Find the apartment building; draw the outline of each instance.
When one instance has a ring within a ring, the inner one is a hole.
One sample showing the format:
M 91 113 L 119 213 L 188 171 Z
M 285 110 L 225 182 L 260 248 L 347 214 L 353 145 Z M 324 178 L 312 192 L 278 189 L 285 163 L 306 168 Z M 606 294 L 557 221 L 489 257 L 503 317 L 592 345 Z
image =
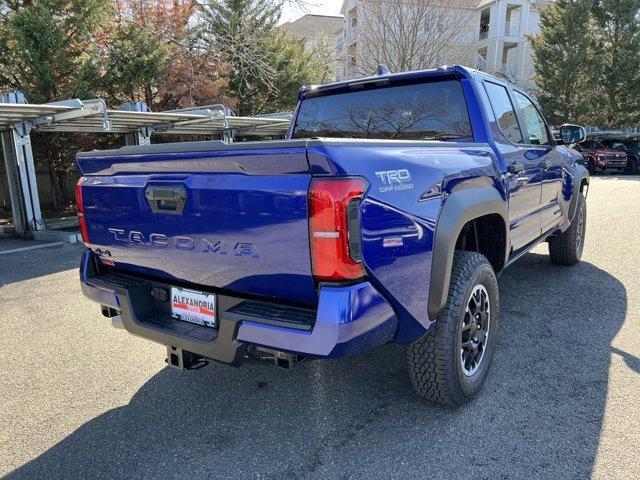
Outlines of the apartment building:
M 469 63 L 474 61 L 476 36 L 474 26 L 477 14 L 476 9 L 478 0 L 345 0 L 342 6 L 343 26 L 336 36 L 336 54 L 338 58 L 335 75 L 338 80 L 352 78 L 372 73 L 378 63 L 385 63 L 393 70 L 411 70 L 434 67 L 446 63 Z
M 278 27 L 304 42 L 305 48 L 312 50 L 318 46 L 321 42 L 328 41 L 334 42 L 336 32 L 342 28 L 343 18 L 339 16 L 312 14 L 307 14 L 295 20 L 285 23 Z
M 540 10 L 548 5 L 552 0 L 485 0 L 478 5 L 478 27 L 477 58 L 474 66 L 478 69 L 490 73 L 502 75 L 511 81 L 527 88 L 533 86 L 532 80 L 534 73 L 531 44 L 527 39 L 528 35 L 539 34 Z
M 425 22 L 424 29 L 413 29 L 422 33 L 431 30 L 431 34 L 424 37 L 425 45 L 440 41 L 445 43 L 437 47 L 437 55 L 425 56 L 425 62 L 417 61 L 417 68 L 431 68 L 446 64 L 461 64 L 506 77 L 511 81 L 526 87 L 532 86 L 533 68 L 531 48 L 526 36 L 539 33 L 539 13 L 551 0 L 424 0 L 422 4 L 428 6 L 432 13 L 421 12 L 419 19 Z M 376 56 L 376 50 L 371 48 L 370 32 L 376 17 L 366 13 L 375 5 L 402 3 L 407 12 L 415 12 L 415 5 L 421 5 L 421 0 L 344 0 L 341 11 L 343 17 L 342 28 L 336 33 L 336 55 L 338 59 L 335 72 L 336 79 L 341 80 L 358 77 L 364 73 L 362 66 L 372 63 L 368 57 Z M 389 25 L 399 25 L 393 22 Z

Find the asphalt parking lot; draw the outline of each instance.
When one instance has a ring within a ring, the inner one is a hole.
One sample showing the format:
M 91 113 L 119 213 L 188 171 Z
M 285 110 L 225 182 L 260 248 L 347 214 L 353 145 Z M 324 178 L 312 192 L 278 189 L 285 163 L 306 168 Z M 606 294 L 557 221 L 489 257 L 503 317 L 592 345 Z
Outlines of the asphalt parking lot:
M 77 270 L 81 247 L 69 246 L 0 256 L 0 476 L 11 478 L 252 478 L 312 479 L 355 478 L 637 478 L 640 465 L 637 447 L 640 443 L 640 293 L 640 177 L 594 178 L 588 198 L 587 242 L 582 263 L 574 268 L 551 266 L 543 244 L 500 277 L 502 316 L 498 350 L 488 383 L 479 398 L 468 407 L 453 411 L 425 403 L 411 392 L 401 348 L 386 346 L 349 359 L 306 363 L 289 372 L 263 365 L 247 364 L 238 369 L 217 364 L 186 374 L 165 368 L 164 348 L 113 329 L 95 305 L 81 296 Z

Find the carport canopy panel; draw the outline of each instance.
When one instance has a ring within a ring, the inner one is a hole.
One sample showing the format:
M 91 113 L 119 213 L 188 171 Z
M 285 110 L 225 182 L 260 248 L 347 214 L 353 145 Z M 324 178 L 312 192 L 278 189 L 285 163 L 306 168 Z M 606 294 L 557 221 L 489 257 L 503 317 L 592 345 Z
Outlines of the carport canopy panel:
M 249 136 L 279 136 L 285 134 L 290 126 L 292 115 L 288 113 L 249 117 L 238 117 L 227 114 L 228 110 L 222 105 L 196 107 L 184 110 L 161 112 L 149 112 L 145 104 L 128 104 L 119 110 L 107 109 L 105 102 L 100 99 L 81 100 L 74 99 L 44 104 L 28 104 L 18 91 L 0 97 L 0 128 L 4 161 L 7 168 L 7 176 L 11 175 L 10 187 L 15 186 L 12 198 L 12 214 L 16 232 L 20 234 L 45 228 L 41 212 L 30 135 L 31 131 L 107 134 L 133 134 L 139 137 L 136 142 L 148 144 L 152 134 L 218 136 L 232 142 L 234 134 Z M 16 169 L 8 167 L 15 163 Z
M 252 117 L 226 116 L 219 111 L 206 109 L 189 112 L 144 112 L 120 110 L 106 110 L 106 118 L 109 123 L 109 129 L 104 126 L 105 113 L 97 109 L 85 110 L 77 107 L 47 104 L 16 104 L 0 103 L 0 130 L 9 130 L 14 123 L 31 122 L 35 130 L 49 132 L 110 133 L 133 133 L 142 128 L 151 127 L 156 134 L 195 135 L 214 135 L 230 130 L 243 135 L 262 135 L 267 136 L 284 134 L 290 126 L 290 114 L 283 114 L 282 118 L 256 116 Z M 73 112 L 78 112 L 79 116 L 65 115 Z

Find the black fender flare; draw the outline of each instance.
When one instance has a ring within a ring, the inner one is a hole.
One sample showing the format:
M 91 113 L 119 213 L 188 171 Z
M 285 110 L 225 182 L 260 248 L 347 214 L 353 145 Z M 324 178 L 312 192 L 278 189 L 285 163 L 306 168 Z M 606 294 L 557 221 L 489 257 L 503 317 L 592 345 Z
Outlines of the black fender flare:
M 508 257 L 509 243 L 508 228 L 509 224 L 507 203 L 495 187 L 486 185 L 458 190 L 448 196 L 440 212 L 436 225 L 432 256 L 431 274 L 429 288 L 428 308 L 429 320 L 434 321 L 446 303 L 451 275 L 455 248 L 458 237 L 464 225 L 473 219 L 492 214 L 497 214 L 501 216 L 505 225 L 505 240 L 504 265 Z
M 587 187 L 589 184 L 589 178 L 590 178 L 588 170 L 582 165 L 576 163 L 574 169 L 574 173 L 572 189 L 572 195 L 568 211 L 568 220 L 570 224 L 573 220 L 575 214 L 580 191 L 583 182 L 586 178 Z

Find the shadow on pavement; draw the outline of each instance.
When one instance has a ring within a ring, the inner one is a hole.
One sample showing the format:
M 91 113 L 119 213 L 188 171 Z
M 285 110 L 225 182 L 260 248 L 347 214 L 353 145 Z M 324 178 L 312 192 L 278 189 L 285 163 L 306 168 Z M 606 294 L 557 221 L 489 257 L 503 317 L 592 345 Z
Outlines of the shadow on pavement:
M 56 246 L 33 250 L 0 255 L 0 286 L 23 281 L 79 267 L 82 248 L 81 244 L 67 244 L 62 246 Z M 24 245 L 29 245 L 29 242 L 16 243 L 14 240 L 15 245 L 12 244 L 11 248 L 19 248 Z
M 217 364 L 195 372 L 182 373 L 166 369 L 153 376 L 126 405 L 94 418 L 37 458 L 11 473 L 8 478 L 66 477 L 154 478 L 158 477 L 261 478 L 457 478 L 471 476 L 478 478 L 537 478 L 541 477 L 586 478 L 591 473 L 598 445 L 608 385 L 608 372 L 612 351 L 611 342 L 624 321 L 627 307 L 625 287 L 614 277 L 586 262 L 572 268 L 552 266 L 546 255 L 528 254 L 501 276 L 502 329 L 491 375 L 481 396 L 467 408 L 451 410 L 427 404 L 412 394 L 404 369 L 402 350 L 389 345 L 347 360 L 306 363 L 289 373 L 266 366 L 246 363 L 240 370 Z M 638 368 L 638 358 L 629 358 L 627 362 Z M 139 362 L 145 359 L 127 358 L 122 361 Z

